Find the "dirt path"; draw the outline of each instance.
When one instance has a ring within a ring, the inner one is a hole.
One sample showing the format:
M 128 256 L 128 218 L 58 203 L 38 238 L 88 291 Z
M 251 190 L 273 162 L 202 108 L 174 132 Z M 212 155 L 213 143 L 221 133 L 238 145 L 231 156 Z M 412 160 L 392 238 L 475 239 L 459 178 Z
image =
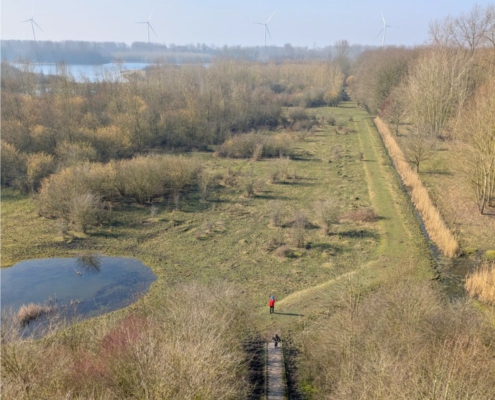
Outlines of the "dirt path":
M 284 374 L 284 370 L 282 348 L 281 342 L 276 349 L 273 342 L 269 342 L 267 348 L 267 371 L 268 383 L 267 400 L 285 400 L 285 395 L 286 387 L 283 376 Z

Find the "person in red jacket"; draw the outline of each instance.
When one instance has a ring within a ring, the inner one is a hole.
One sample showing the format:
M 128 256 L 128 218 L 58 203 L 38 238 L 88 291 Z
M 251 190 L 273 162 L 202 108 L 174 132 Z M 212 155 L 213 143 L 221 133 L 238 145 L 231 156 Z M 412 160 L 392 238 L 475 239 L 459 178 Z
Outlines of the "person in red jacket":
M 272 295 L 271 295 L 269 300 L 269 304 L 270 314 L 273 314 L 274 312 L 275 301 L 275 297 Z

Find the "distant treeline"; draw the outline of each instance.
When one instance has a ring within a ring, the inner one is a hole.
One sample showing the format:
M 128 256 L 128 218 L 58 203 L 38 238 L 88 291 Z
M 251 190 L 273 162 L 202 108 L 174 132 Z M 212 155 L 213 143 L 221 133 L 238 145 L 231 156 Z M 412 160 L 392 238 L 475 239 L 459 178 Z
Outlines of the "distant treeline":
M 1 61 L 15 62 L 28 60 L 33 62 L 79 64 L 101 64 L 116 61 L 152 62 L 161 61 L 167 63 L 181 64 L 188 63 L 208 63 L 213 57 L 246 61 L 273 60 L 277 61 L 290 60 L 331 60 L 338 57 L 340 41 L 334 45 L 319 48 L 295 47 L 288 43 L 281 47 L 273 46 L 264 47 L 260 46 L 253 47 L 231 46 L 216 47 L 204 44 L 170 45 L 140 42 L 136 42 L 131 45 L 123 43 L 105 42 L 65 41 L 59 42 L 41 41 L 1 40 Z M 352 59 L 371 47 L 359 45 L 348 46 L 347 56 Z

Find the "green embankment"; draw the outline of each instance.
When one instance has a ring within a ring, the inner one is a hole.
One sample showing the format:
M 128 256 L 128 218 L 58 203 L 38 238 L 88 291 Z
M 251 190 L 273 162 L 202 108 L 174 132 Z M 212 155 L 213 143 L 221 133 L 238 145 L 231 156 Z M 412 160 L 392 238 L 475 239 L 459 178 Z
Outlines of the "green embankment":
M 375 211 L 379 216 L 378 229 L 380 233 L 379 244 L 371 260 L 357 262 L 354 269 L 333 279 L 310 288 L 293 293 L 278 302 L 278 312 L 290 314 L 306 314 L 313 315 L 326 310 L 333 296 L 344 291 L 348 291 L 350 286 L 357 285 L 364 291 L 398 276 L 410 275 L 420 279 L 432 279 L 434 272 L 426 242 L 421 234 L 418 221 L 414 217 L 409 200 L 400 187 L 399 180 L 371 119 L 364 110 L 344 108 L 348 114 L 354 116 L 354 126 L 358 133 L 359 147 L 363 155 L 363 168 L 370 200 Z

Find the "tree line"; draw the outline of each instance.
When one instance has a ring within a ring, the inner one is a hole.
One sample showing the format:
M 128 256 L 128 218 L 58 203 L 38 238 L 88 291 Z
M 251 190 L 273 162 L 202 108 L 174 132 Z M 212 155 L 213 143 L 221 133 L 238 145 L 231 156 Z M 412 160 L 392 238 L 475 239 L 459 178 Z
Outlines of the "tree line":
M 410 139 L 405 151 L 407 159 L 419 170 L 421 165 L 430 155 L 435 142 L 442 140 L 456 141 L 463 174 L 469 183 L 480 213 L 483 214 L 490 201 L 495 195 L 495 132 L 494 128 L 495 64 L 495 5 L 483 6 L 475 5 L 472 10 L 457 17 L 450 16 L 432 23 L 429 31 L 430 41 L 428 45 L 411 49 L 398 47 L 393 47 L 363 52 L 353 67 L 353 74 L 346 79 L 353 98 L 370 112 L 379 115 L 388 121 L 397 135 L 402 123 L 409 123 Z

